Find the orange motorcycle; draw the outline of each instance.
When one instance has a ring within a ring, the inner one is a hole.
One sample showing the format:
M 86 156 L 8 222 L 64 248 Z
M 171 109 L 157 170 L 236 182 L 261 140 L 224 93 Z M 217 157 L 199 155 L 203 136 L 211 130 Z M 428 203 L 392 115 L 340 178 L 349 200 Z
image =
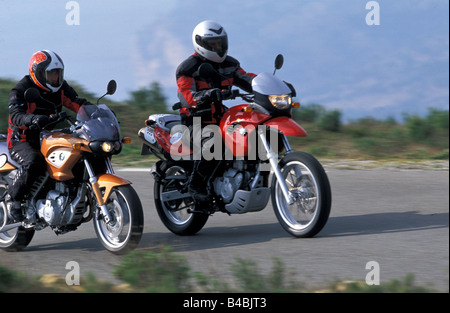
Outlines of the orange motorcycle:
M 95 231 L 103 246 L 109 251 L 116 254 L 123 254 L 135 248 L 141 239 L 143 228 L 143 209 L 139 198 L 130 181 L 115 175 L 111 162 L 111 156 L 120 153 L 123 143 L 129 142 L 130 138 L 122 138 L 115 114 L 104 104 L 99 104 L 95 105 L 85 105 L 80 108 L 75 122 L 65 111 L 51 116 L 49 124 L 40 131 L 41 151 L 47 162 L 47 172 L 34 182 L 30 192 L 25 198 L 22 207 L 26 216 L 24 222 L 14 223 L 9 219 L 9 211 L 12 204 L 7 191 L 20 167 L 10 156 L 5 142 L 0 142 L 0 248 L 9 251 L 23 250 L 31 241 L 36 230 L 41 230 L 49 226 L 57 235 L 76 230 L 83 223 L 93 220 Z M 26 90 L 25 97 L 28 102 L 44 101 L 35 88 Z M 65 129 L 45 130 L 62 121 L 66 121 L 71 125 Z M 98 99 L 114 94 L 117 84 L 112 80 L 108 85 L 107 93 Z M 6 136 L 0 136 L 0 140 Z

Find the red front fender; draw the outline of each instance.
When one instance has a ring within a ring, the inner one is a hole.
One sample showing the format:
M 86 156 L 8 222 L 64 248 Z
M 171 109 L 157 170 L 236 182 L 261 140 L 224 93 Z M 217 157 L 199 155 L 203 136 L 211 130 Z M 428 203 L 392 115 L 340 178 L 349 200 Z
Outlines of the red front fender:
M 284 135 L 289 136 L 301 137 L 305 137 L 307 136 L 307 132 L 296 122 L 292 119 L 288 117 L 284 116 L 280 116 L 282 117 L 277 117 L 269 120 L 265 122 L 264 123 L 265 126 L 276 128 L 284 134 Z

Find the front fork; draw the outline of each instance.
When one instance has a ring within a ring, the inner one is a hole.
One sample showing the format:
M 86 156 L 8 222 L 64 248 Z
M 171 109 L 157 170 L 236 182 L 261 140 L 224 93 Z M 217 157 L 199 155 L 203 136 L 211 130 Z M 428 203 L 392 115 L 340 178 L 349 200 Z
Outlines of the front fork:
M 98 178 L 93 170 L 91 165 L 87 159 L 84 159 L 84 163 L 89 176 L 89 180 L 91 184 L 94 193 L 101 210 L 105 223 L 109 224 L 113 223 L 113 221 L 110 215 L 105 201 L 102 196 L 100 188 L 98 181 Z M 109 162 L 107 160 L 107 164 L 108 170 L 110 170 L 109 168 L 112 168 Z
M 282 192 L 285 198 L 286 202 L 290 205 L 294 204 L 294 199 L 290 193 L 285 180 L 278 165 L 278 153 L 273 152 L 269 144 L 266 139 L 265 130 L 259 128 L 258 133 L 261 140 L 267 153 L 267 157 L 270 163 L 276 177 L 280 186 Z M 282 135 L 283 143 L 288 154 L 293 151 L 292 150 L 287 139 L 285 135 Z

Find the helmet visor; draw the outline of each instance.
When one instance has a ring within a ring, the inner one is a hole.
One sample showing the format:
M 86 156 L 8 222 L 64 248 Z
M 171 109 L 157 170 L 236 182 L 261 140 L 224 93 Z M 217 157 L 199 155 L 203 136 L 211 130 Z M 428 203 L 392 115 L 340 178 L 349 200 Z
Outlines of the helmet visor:
M 199 45 L 206 49 L 210 51 L 215 52 L 221 57 L 222 57 L 227 53 L 228 47 L 228 41 L 227 36 L 205 37 L 197 36 L 196 40 Z
M 62 85 L 64 78 L 63 79 L 63 74 L 64 70 L 59 68 L 58 68 L 46 71 L 45 72 L 45 79 L 47 83 L 48 84 L 53 87 L 58 87 Z

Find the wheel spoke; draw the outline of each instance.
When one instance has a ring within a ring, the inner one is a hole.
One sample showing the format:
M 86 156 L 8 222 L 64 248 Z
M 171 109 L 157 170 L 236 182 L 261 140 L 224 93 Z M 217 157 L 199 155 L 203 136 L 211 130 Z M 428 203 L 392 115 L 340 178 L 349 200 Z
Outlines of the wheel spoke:
M 104 243 L 114 249 L 117 249 L 125 245 L 131 234 L 132 224 L 130 208 L 125 198 L 121 192 L 115 189 L 111 194 L 110 201 L 107 206 L 109 212 L 112 218 L 112 223 L 105 223 L 103 219 L 95 219 L 96 225 L 99 231 L 99 233 Z
M 287 232 L 296 237 L 311 237 L 317 234 L 324 226 L 328 219 L 331 207 L 331 190 L 328 178 L 325 171 L 320 163 L 310 154 L 303 152 L 291 152 L 282 159 L 279 164 L 282 175 L 289 189 L 290 196 L 292 197 L 293 203 L 289 204 L 286 200 L 282 191 L 277 176 L 272 179 L 272 202 L 275 213 L 279 222 Z
M 183 225 L 189 222 L 192 217 L 192 214 L 188 213 L 188 209 L 192 209 L 194 204 L 190 201 L 190 198 L 183 198 L 176 200 L 162 202 L 163 209 L 165 214 L 169 220 L 173 223 L 177 225 Z M 168 184 L 161 184 L 160 193 L 172 191 L 177 191 L 182 188 L 185 183 L 186 183 L 187 177 L 185 170 L 179 166 L 172 166 L 165 172 L 165 177 L 173 177 Z M 184 179 L 173 179 L 174 176 L 180 176 Z
M 290 192 L 294 195 L 295 200 L 293 204 L 289 205 L 285 200 L 277 183 L 277 203 L 280 208 L 281 216 L 285 223 L 294 229 L 304 229 L 313 221 L 317 208 L 316 194 L 318 189 L 311 172 L 305 165 L 300 162 L 290 162 L 284 166 L 283 171 L 286 183 L 289 187 Z

